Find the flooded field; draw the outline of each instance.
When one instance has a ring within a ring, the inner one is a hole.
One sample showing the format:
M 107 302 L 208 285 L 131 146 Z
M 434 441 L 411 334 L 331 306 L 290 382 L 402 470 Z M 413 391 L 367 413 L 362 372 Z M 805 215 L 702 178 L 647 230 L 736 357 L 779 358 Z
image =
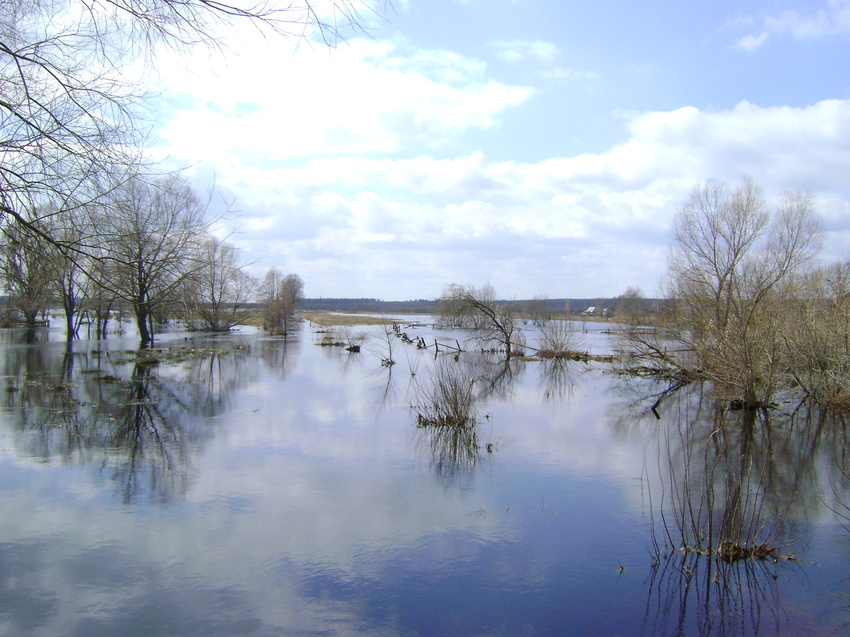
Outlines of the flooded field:
M 850 463 L 845 453 L 847 422 L 791 402 L 766 412 L 719 411 L 705 386 L 692 385 L 669 395 L 650 381 L 618 377 L 607 362 L 561 360 L 513 360 L 509 365 L 464 343 L 464 335 L 421 326 L 348 328 L 334 333 L 305 323 L 288 340 L 249 330 L 219 337 L 165 333 L 151 350 L 138 351 L 133 334 L 65 343 L 62 333 L 45 329 L 29 339 L 16 330 L 0 331 L 0 634 L 20 636 L 176 635 L 843 635 L 850 630 Z M 577 324 L 585 349 L 598 356 L 614 351 L 606 323 Z M 359 354 L 345 351 L 353 338 L 362 345 Z

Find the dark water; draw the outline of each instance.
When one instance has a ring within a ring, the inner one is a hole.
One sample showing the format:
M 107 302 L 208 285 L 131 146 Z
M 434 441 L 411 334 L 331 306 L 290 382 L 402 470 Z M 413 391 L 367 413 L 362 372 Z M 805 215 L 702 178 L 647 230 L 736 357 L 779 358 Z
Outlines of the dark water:
M 16 331 L 0 332 L 0 635 L 711 635 L 840 635 L 850 633 L 850 485 L 843 419 L 782 405 L 769 416 L 716 411 L 705 388 L 692 386 L 661 401 L 658 421 L 650 410 L 661 388 L 644 381 L 617 378 L 604 363 L 515 362 L 509 369 L 470 353 L 439 356 L 391 338 L 394 367 L 383 367 L 387 343 L 379 328 L 354 328 L 372 335 L 359 355 L 315 344 L 323 337 L 306 327 L 287 342 L 251 332 L 214 338 L 165 335 L 156 346 L 185 348 L 179 354 L 137 355 L 133 337 L 75 342 L 70 350 L 58 334 L 41 333 L 33 344 Z M 460 428 L 420 426 L 420 415 L 438 367 L 473 383 L 472 423 Z M 771 549 L 762 559 L 722 559 L 716 549 L 722 544 Z M 612 347 L 608 336 L 595 331 L 584 338 L 592 352 L 603 353 Z M 433 343 L 434 331 L 410 328 L 409 334 Z

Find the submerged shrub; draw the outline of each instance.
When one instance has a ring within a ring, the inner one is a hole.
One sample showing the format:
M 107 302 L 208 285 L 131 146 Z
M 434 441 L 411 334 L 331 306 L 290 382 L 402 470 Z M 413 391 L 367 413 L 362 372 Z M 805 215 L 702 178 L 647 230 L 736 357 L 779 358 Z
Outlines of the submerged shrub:
M 573 321 L 550 321 L 544 326 L 540 340 L 540 348 L 537 355 L 543 358 L 562 358 L 579 359 L 587 353 L 579 350 L 583 343 L 581 334 L 574 329 Z
M 415 405 L 413 407 L 417 413 L 417 424 L 422 427 L 464 427 L 475 423 L 474 405 L 475 399 L 473 390 L 474 380 L 464 374 L 462 369 L 451 359 L 439 359 L 427 386 L 417 388 Z

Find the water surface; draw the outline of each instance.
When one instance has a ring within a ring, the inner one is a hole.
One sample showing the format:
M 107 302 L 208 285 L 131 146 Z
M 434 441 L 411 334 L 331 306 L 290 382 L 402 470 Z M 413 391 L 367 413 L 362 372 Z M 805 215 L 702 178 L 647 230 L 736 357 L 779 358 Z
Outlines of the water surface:
M 434 354 L 434 338 L 450 344 L 463 335 L 406 326 L 405 332 L 430 346 L 424 350 L 373 327 L 360 355 L 317 345 L 323 336 L 306 324 L 294 338 L 272 338 L 252 330 L 216 338 L 167 333 L 155 347 L 182 347 L 178 355 L 139 355 L 132 336 L 67 343 L 47 330 L 31 343 L 14 330 L 0 331 L 0 635 L 481 635 L 846 634 L 849 620 L 847 485 L 843 419 L 782 405 L 767 421 L 727 413 L 722 436 L 707 388 L 693 387 L 662 400 L 659 421 L 649 410 L 663 386 L 615 376 L 604 362 L 515 361 L 508 367 L 474 352 Z M 467 380 L 475 390 L 470 425 L 457 429 L 422 426 L 418 416 L 439 365 Z M 763 559 L 724 561 L 715 555 L 677 550 L 684 544 L 716 547 L 732 531 L 745 546 L 768 544 L 778 550 Z M 585 344 L 596 354 L 612 351 L 611 337 L 590 323 Z

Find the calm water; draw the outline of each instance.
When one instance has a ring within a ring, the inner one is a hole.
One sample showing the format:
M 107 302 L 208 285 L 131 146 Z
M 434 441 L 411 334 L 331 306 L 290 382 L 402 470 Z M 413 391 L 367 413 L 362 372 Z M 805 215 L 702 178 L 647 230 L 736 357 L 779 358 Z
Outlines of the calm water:
M 164 335 L 156 346 L 185 348 L 157 362 L 136 353 L 133 337 L 65 344 L 60 333 L 43 332 L 30 344 L 16 331 L 0 331 L 0 635 L 25 635 L 632 635 L 723 634 L 838 635 L 850 633 L 850 486 L 843 420 L 781 406 L 769 420 L 715 412 L 705 388 L 691 387 L 663 399 L 658 420 L 650 411 L 660 389 L 644 381 L 618 379 L 604 363 L 515 362 L 509 369 L 472 353 L 439 356 L 391 336 L 393 367 L 381 366 L 388 345 L 379 328 L 354 328 L 371 336 L 360 355 L 317 345 L 323 335 L 306 326 L 287 341 L 252 332 L 210 338 Z M 471 384 L 474 423 L 458 429 L 417 425 L 432 388 L 435 368 Z M 735 559 L 677 550 L 683 545 L 715 548 L 732 538 L 741 546 L 776 549 L 765 559 Z M 584 345 L 596 354 L 612 350 L 610 337 L 591 324 Z M 433 344 L 435 331 L 408 327 L 407 334 Z M 435 333 L 450 343 L 456 335 Z

